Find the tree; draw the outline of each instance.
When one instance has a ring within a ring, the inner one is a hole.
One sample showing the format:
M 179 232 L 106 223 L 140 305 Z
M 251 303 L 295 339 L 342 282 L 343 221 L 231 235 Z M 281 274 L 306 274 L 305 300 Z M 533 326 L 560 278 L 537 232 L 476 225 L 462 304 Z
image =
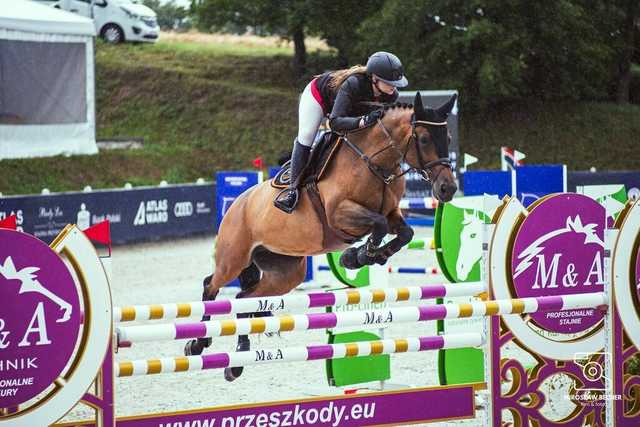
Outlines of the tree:
M 590 98 L 602 98 L 607 96 L 615 54 L 611 41 L 602 27 L 603 16 L 610 16 L 614 11 L 607 0 L 559 0 L 551 2 L 544 0 L 433 0 L 412 4 L 399 0 L 387 0 L 382 9 L 364 22 L 358 31 L 365 40 L 361 48 L 366 49 L 375 44 L 397 53 L 407 65 L 409 79 L 427 88 L 449 86 L 461 89 L 467 106 L 483 107 L 519 99 Z
M 202 0 L 195 7 L 199 29 L 206 31 L 229 31 L 243 33 L 249 28 L 259 34 L 274 34 L 294 42 L 294 54 L 293 65 L 297 75 L 301 75 L 305 72 L 306 59 L 305 28 L 308 3 L 301 0 L 255 0 L 251 1 L 237 0 Z
M 174 0 L 171 0 L 165 3 L 161 3 L 160 0 L 144 0 L 143 4 L 154 10 L 157 15 L 158 25 L 163 29 L 175 29 L 183 27 L 188 14 L 187 10 L 184 8 L 175 4 Z
M 358 28 L 366 18 L 379 11 L 385 0 L 370 0 L 366 1 L 356 0 L 306 0 L 308 5 L 307 9 L 309 18 L 307 23 L 309 32 L 318 36 L 325 40 L 329 46 L 336 48 L 338 55 L 338 65 L 344 67 L 360 62 L 364 62 L 370 54 L 379 49 L 366 52 L 358 48 L 363 39 L 358 32 Z
M 619 50 L 618 71 L 616 89 L 616 101 L 619 103 L 628 103 L 630 98 L 630 88 L 632 76 L 631 66 L 635 57 L 636 61 L 640 55 L 640 40 L 639 36 L 640 28 L 640 3 L 636 0 L 625 0 L 620 3 L 621 15 L 621 24 L 619 28 L 621 46 Z

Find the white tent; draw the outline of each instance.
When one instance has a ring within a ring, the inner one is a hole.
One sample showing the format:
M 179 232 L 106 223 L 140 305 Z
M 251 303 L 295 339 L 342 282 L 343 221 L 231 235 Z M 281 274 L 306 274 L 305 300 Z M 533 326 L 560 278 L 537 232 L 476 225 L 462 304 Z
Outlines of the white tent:
M 0 0 L 0 159 L 49 156 L 64 154 L 97 154 L 95 135 L 94 44 L 95 29 L 92 20 L 28 0 Z

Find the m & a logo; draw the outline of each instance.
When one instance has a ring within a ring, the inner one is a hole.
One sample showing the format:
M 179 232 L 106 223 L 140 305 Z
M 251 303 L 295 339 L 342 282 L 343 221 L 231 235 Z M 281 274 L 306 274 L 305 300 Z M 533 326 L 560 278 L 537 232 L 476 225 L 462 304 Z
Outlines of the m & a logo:
M 575 264 L 568 262 L 560 283 L 558 281 L 558 270 L 563 253 L 559 252 L 545 254 L 545 250 L 548 246 L 549 241 L 569 233 L 583 235 L 578 239 L 583 240 L 583 245 L 596 245 L 604 250 L 605 243 L 596 233 L 597 223 L 583 224 L 579 214 L 574 217 L 567 217 L 565 227 L 548 232 L 538 238 L 516 257 L 519 261 L 514 271 L 514 279 L 519 277 L 531 267 L 535 267 L 536 273 L 532 289 L 558 288 L 560 286 L 567 288 L 575 287 L 580 284 L 587 286 L 594 284 L 599 285 L 604 285 L 603 252 L 598 250 L 594 251 L 589 269 L 585 277 L 580 277 L 575 271 Z
M 604 207 L 591 198 L 581 194 L 565 193 L 546 197 L 529 207 L 529 212 L 520 225 L 514 240 L 511 256 L 511 269 L 513 276 L 513 283 L 517 297 L 557 296 L 571 294 L 602 292 L 605 284 L 605 250 L 604 233 L 606 226 L 606 211 Z M 530 316 L 536 323 L 548 331 L 567 334 L 582 332 L 595 325 L 602 319 L 602 314 L 594 309 L 534 313 Z

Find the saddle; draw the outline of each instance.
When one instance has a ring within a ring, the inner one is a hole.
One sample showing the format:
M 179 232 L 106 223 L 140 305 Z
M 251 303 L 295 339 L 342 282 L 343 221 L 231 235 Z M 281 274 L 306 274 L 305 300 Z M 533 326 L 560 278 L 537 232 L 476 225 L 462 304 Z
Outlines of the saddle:
M 317 184 L 322 178 L 326 169 L 341 147 L 343 139 L 340 135 L 332 132 L 326 132 L 321 138 L 312 150 L 310 159 L 300 176 L 300 192 L 306 191 L 323 226 L 323 239 L 325 243 L 336 239 L 337 238 L 345 243 L 350 244 L 360 240 L 361 236 L 353 236 L 341 230 L 330 227 L 326 215 L 326 211 L 321 199 Z M 273 188 L 282 189 L 289 186 L 290 178 L 290 161 L 287 161 L 282 167 L 270 183 Z
M 320 181 L 325 170 L 341 145 L 342 139 L 338 134 L 331 132 L 325 132 L 312 150 L 309 161 L 301 173 L 300 180 L 302 190 L 308 183 Z M 290 160 L 281 166 L 281 168 L 276 175 L 271 181 L 272 188 L 282 189 L 288 187 L 290 182 Z

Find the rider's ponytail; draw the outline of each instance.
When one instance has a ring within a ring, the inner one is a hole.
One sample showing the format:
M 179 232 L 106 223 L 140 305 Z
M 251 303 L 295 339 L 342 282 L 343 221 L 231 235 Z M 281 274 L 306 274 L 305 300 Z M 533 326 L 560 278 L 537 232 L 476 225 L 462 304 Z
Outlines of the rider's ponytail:
M 367 70 L 365 66 L 357 65 L 350 68 L 336 71 L 332 73 L 331 78 L 328 84 L 331 89 L 335 90 L 339 88 L 346 79 L 352 75 L 357 74 L 365 74 Z

